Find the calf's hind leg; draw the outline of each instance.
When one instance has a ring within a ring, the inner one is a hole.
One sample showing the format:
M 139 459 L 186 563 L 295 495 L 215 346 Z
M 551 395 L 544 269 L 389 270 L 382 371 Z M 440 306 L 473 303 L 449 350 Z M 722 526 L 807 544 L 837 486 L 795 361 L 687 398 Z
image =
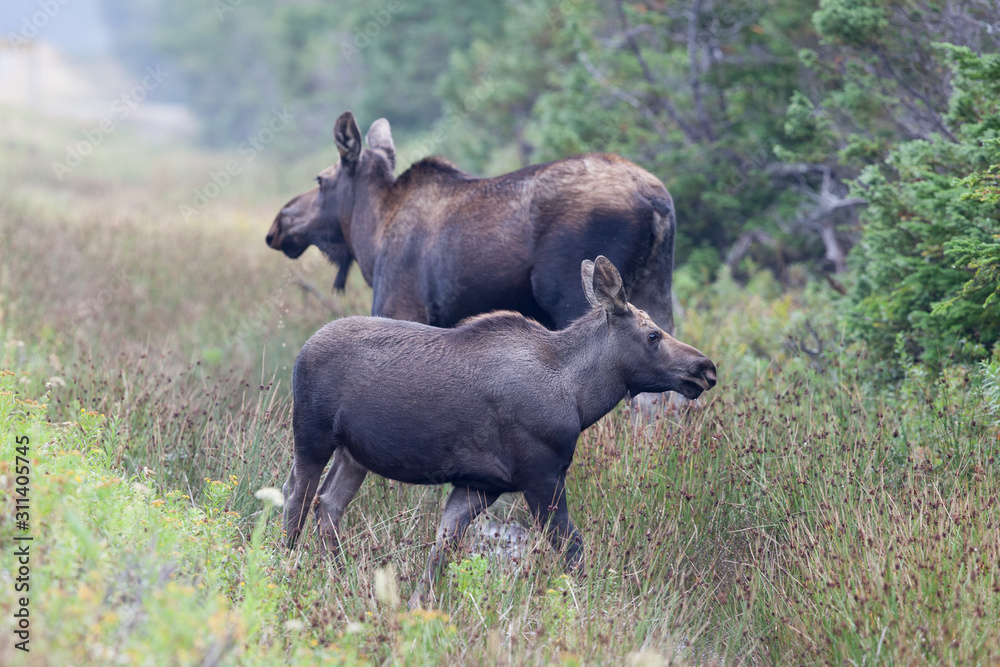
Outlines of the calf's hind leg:
M 299 414 L 293 411 L 294 456 L 290 475 L 283 488 L 287 495 L 284 516 L 284 528 L 288 547 L 292 548 L 301 532 L 306 520 L 324 468 L 332 456 L 337 444 L 329 430 L 311 428 Z
M 437 532 L 436 541 L 432 548 L 424 574 L 408 603 L 410 609 L 419 608 L 427 591 L 433 597 L 433 583 L 444 564 L 446 550 L 448 546 L 458 543 L 473 520 L 496 500 L 500 494 L 478 491 L 463 487 L 455 487 L 449 497 Z
M 333 463 L 319 492 L 317 515 L 321 549 L 325 551 L 336 551 L 339 547 L 339 523 L 348 505 L 361 487 L 368 471 L 353 459 L 346 447 L 339 447 L 335 453 Z

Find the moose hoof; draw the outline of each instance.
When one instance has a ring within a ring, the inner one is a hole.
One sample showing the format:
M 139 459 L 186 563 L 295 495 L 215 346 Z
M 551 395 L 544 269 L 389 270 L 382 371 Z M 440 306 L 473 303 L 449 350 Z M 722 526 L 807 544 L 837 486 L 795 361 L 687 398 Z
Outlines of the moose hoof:
M 432 605 L 425 604 L 433 601 L 428 599 L 434 594 L 429 593 L 425 581 L 420 581 L 417 586 L 416 590 L 412 594 L 407 603 L 407 607 L 409 611 L 413 611 L 423 609 Z

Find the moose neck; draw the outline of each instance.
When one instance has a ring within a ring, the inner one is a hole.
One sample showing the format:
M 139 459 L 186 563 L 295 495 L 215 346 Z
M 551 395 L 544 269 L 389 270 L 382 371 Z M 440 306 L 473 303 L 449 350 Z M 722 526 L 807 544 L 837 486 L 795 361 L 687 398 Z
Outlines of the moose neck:
M 590 426 L 610 411 L 626 396 L 628 392 L 612 342 L 605 312 L 600 309 L 593 309 L 566 328 L 553 333 L 565 377 L 574 393 L 581 422 L 581 430 Z
M 342 226 L 344 235 L 367 284 L 373 286 L 374 270 L 381 242 L 382 230 L 382 203 L 390 186 L 379 179 L 360 179 L 355 187 L 352 214 L 346 218 L 350 223 Z

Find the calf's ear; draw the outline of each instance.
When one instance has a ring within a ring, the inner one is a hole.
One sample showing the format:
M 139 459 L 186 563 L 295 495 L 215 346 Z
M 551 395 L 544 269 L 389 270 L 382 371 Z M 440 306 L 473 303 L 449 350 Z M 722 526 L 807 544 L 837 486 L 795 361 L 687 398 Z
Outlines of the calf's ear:
M 336 120 L 333 133 L 334 140 L 342 160 L 346 165 L 353 166 L 358 160 L 362 147 L 360 129 L 352 112 L 347 111 Z
M 583 288 L 588 302 L 593 306 L 598 306 L 602 305 L 598 301 L 594 293 L 593 285 L 594 267 L 594 262 L 590 260 L 583 260 L 581 267 L 581 275 Z
M 591 288 L 588 292 L 585 283 L 585 291 L 590 302 L 603 308 L 609 313 L 615 315 L 625 315 L 630 313 L 621 276 L 611 261 L 601 254 L 592 264 L 592 270 Z
M 388 158 L 392 168 L 395 169 L 395 149 L 390 127 L 388 120 L 384 118 L 380 118 L 373 122 L 366 136 L 366 141 L 370 148 L 384 151 Z

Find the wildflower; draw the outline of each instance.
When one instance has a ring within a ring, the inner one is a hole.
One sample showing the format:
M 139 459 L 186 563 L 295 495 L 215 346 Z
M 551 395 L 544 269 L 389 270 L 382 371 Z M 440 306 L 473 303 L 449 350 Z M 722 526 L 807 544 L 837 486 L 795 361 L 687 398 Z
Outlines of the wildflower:
M 285 499 L 282 493 L 279 489 L 272 487 L 265 487 L 255 492 L 255 497 L 261 500 L 271 501 L 272 505 L 279 508 L 284 506 Z
M 397 607 L 400 602 L 395 574 L 395 567 L 391 564 L 384 568 L 380 568 L 376 570 L 374 579 L 376 595 L 378 601 L 391 607 Z

